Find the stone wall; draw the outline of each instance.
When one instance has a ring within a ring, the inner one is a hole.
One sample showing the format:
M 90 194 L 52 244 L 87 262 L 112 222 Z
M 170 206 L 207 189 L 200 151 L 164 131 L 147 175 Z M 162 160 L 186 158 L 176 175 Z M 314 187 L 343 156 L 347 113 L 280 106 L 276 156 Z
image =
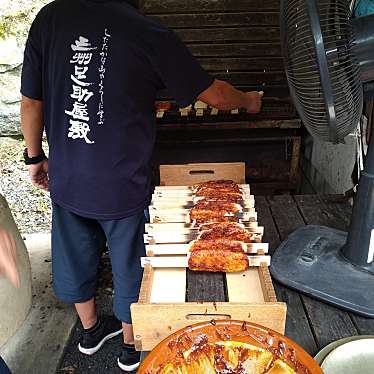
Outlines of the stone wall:
M 1 0 L 0 5 L 0 136 L 20 134 L 19 104 L 20 102 L 20 76 L 22 67 L 23 53 L 26 40 L 29 28 L 36 14 L 49 0 Z

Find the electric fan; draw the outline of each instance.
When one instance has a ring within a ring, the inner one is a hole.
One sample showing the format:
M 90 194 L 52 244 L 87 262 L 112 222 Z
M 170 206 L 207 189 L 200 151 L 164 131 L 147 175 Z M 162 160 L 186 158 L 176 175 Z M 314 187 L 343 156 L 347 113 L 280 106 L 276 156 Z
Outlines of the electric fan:
M 344 137 L 356 129 L 362 112 L 363 102 L 363 83 L 374 80 L 374 15 L 352 19 L 348 0 L 281 0 L 281 34 L 283 55 L 290 92 L 298 112 L 305 126 L 314 137 L 334 143 L 344 142 Z M 272 260 L 271 272 L 274 278 L 286 285 L 314 297 L 367 317 L 374 317 L 374 132 L 372 126 L 371 143 L 367 155 L 365 169 L 361 174 L 358 191 L 355 199 L 349 232 L 348 233 L 321 226 L 306 226 L 293 232 L 278 248 Z

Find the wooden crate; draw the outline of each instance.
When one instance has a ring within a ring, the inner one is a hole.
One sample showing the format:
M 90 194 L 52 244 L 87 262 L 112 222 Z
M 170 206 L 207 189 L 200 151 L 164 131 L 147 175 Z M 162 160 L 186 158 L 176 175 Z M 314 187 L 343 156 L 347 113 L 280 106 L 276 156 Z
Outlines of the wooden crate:
M 147 255 L 152 257 L 143 258 L 144 273 L 138 302 L 131 306 L 136 349 L 140 351 L 151 351 L 160 341 L 179 329 L 194 323 L 215 319 L 234 319 L 252 321 L 284 334 L 286 315 L 286 304 L 277 302 L 268 267 L 271 258 L 265 255 L 268 251 L 268 243 L 250 243 L 249 259 L 253 260 L 252 267 L 242 273 L 229 273 L 225 274 L 227 297 L 220 298 L 212 294 L 210 299 L 229 300 L 225 302 L 195 302 L 187 301 L 187 265 L 185 243 L 196 236 L 196 229 L 192 229 L 186 222 L 187 211 L 185 205 L 190 203 L 192 192 L 188 186 L 201 182 L 216 179 L 230 179 L 240 184 L 245 196 L 244 224 L 250 231 L 258 233 L 262 240 L 263 228 L 258 228 L 256 211 L 254 207 L 254 197 L 250 195 L 250 188 L 245 184 L 245 163 L 230 163 L 226 164 L 210 164 L 164 165 L 160 167 L 161 181 L 162 186 L 156 187 L 153 197 L 153 204 L 150 210 L 151 224 L 146 225 L 146 241 L 155 244 L 147 246 Z M 162 243 L 178 242 L 182 244 L 162 245 Z M 205 274 L 211 280 L 215 278 L 215 274 Z M 198 272 L 194 272 L 197 277 L 201 276 Z M 224 282 L 223 276 L 220 282 Z
M 214 319 L 232 319 L 245 320 L 263 325 L 284 334 L 286 315 L 286 304 L 277 301 L 269 271 L 267 265 L 263 264 L 259 267 L 249 269 L 244 272 L 226 274 L 227 284 L 228 302 L 186 302 L 186 268 L 168 268 L 160 269 L 145 265 L 140 294 L 138 303 L 132 304 L 131 308 L 136 348 L 139 351 L 150 351 L 162 340 L 175 331 L 191 324 Z
M 200 182 L 203 182 L 211 180 L 230 179 L 237 183 L 245 183 L 245 163 L 240 162 L 236 163 L 210 163 L 196 164 L 174 165 L 160 165 L 160 186 L 174 186 L 183 185 L 190 186 Z

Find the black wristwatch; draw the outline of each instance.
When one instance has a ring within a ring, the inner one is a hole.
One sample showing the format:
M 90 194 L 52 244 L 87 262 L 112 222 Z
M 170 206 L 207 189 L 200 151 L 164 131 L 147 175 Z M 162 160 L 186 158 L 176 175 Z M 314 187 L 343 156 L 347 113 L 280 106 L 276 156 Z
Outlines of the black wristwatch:
M 42 153 L 37 156 L 33 157 L 29 157 L 27 148 L 23 151 L 24 161 L 26 165 L 30 165 L 37 164 L 41 162 L 47 158 L 43 150 Z

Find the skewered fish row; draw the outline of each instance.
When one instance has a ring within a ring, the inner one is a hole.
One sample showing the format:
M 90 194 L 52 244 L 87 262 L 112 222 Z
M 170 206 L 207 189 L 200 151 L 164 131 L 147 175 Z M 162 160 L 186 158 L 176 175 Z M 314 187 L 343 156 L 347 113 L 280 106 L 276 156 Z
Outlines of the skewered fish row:
M 195 270 L 217 272 L 221 271 L 228 272 L 237 272 L 245 270 L 249 267 L 249 262 L 245 253 L 246 249 L 245 243 L 249 243 L 255 240 L 255 236 L 248 232 L 236 222 L 227 222 L 229 217 L 234 218 L 236 213 L 243 212 L 243 207 L 239 202 L 243 203 L 243 195 L 238 185 L 230 180 L 222 180 L 201 183 L 192 187 L 195 194 L 195 205 L 190 211 L 190 220 L 203 225 L 209 224 L 209 229 L 203 229 L 200 233 L 197 240 L 193 241 L 190 245 L 191 254 L 188 262 L 190 270 Z M 210 223 L 216 219 L 216 224 Z
M 235 203 L 227 200 L 243 201 L 243 196 L 239 187 L 237 184 L 230 180 L 221 180 L 217 181 L 210 181 L 198 184 L 192 187 L 195 192 L 195 198 L 203 198 L 197 202 L 195 201 L 195 205 L 189 212 L 190 221 L 195 221 L 200 224 L 207 222 L 212 222 L 212 219 L 217 222 L 223 222 L 228 220 L 226 218 L 222 219 L 220 218 L 232 216 L 236 213 L 243 212 L 243 206 L 235 201 Z M 236 221 L 235 219 L 230 221 Z
M 247 253 L 260 253 L 252 246 L 261 244 L 262 232 L 251 232 L 240 222 L 242 217 L 251 211 L 255 213 L 254 209 L 244 209 L 245 203 L 249 201 L 242 187 L 230 180 L 219 180 L 200 183 L 190 187 L 192 194 L 190 201 L 192 208 L 188 210 L 186 222 L 192 223 L 190 228 L 194 227 L 199 230 L 189 232 L 190 241 L 195 235 L 196 239 L 189 243 L 186 248 L 188 254 L 188 267 L 192 270 L 218 272 L 238 272 L 248 269 L 250 262 Z M 170 209 L 177 209 L 183 198 L 175 198 L 176 205 Z M 189 196 L 186 194 L 185 204 Z

